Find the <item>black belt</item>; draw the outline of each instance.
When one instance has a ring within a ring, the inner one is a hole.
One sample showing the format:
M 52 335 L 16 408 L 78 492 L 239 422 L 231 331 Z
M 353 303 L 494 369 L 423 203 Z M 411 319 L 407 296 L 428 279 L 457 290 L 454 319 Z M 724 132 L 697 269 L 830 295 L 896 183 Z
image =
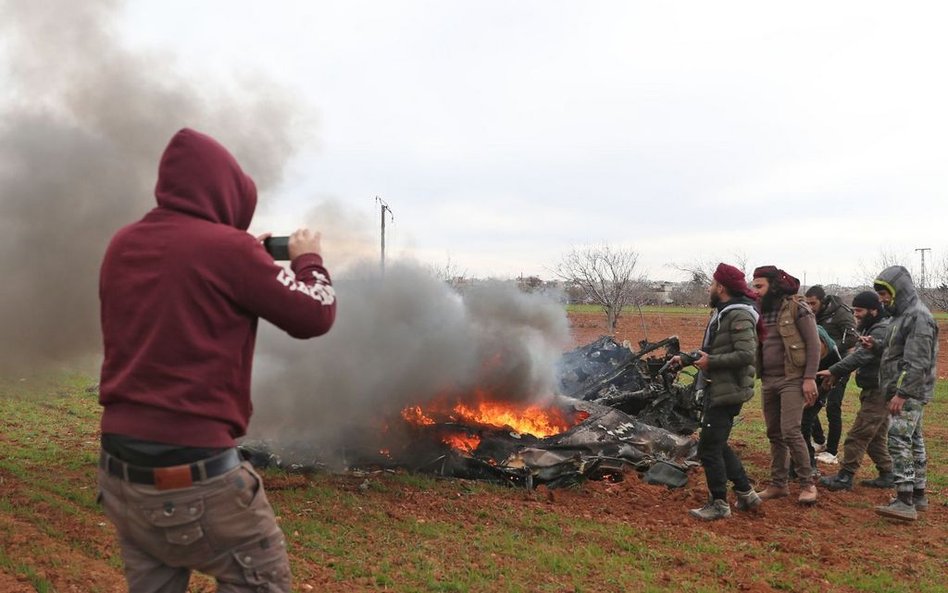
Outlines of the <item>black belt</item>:
M 194 483 L 221 475 L 240 465 L 241 460 L 236 448 L 232 448 L 218 455 L 189 464 L 155 468 L 132 465 L 124 462 L 101 450 L 99 466 L 111 475 L 132 483 L 153 485 L 160 490 L 164 490 L 188 487 Z

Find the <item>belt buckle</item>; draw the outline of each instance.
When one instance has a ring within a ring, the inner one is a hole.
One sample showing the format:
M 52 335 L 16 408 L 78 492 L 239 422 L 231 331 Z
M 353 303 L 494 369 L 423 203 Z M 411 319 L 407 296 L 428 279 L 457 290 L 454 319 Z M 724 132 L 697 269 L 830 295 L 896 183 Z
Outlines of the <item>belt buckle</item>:
M 171 467 L 157 468 L 153 470 L 155 488 L 159 490 L 168 490 L 189 487 L 193 485 L 193 481 L 191 473 L 191 469 L 189 465 L 180 465 Z

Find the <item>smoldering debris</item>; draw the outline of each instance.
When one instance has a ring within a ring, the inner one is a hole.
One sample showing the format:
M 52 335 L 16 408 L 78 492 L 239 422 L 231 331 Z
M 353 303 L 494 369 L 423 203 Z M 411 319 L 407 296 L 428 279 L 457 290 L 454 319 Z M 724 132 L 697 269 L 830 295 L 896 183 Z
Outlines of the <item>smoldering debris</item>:
M 570 339 L 566 313 L 557 301 L 540 295 L 522 293 L 513 286 L 489 282 L 459 294 L 419 266 L 404 262 L 389 264 L 383 278 L 376 265 L 361 265 L 334 279 L 339 302 L 335 327 L 325 336 L 308 342 L 295 341 L 263 323 L 260 329 L 254 375 L 254 415 L 250 429 L 253 438 L 289 440 L 301 440 L 327 452 L 327 456 L 352 445 L 379 428 L 367 420 L 397 414 L 409 404 L 424 404 L 442 396 L 461 400 L 488 391 L 507 401 L 525 403 L 541 398 L 550 399 L 556 391 L 556 362 Z
M 443 476 L 482 480 L 528 488 L 541 484 L 553 487 L 570 485 L 588 479 L 621 480 L 630 468 L 643 472 L 645 480 L 678 488 L 687 482 L 687 468 L 695 464 L 696 442 L 693 436 L 699 405 L 692 382 L 677 383 L 677 373 L 666 364 L 678 351 L 678 340 L 674 336 L 655 343 L 642 343 L 635 353 L 607 336 L 564 355 L 560 361 L 559 384 L 575 397 L 558 396 L 538 407 L 504 399 L 504 392 L 488 392 L 476 406 L 478 413 L 471 414 L 468 406 L 444 407 L 426 404 L 422 396 L 406 403 L 400 414 L 387 413 L 381 406 L 367 407 L 356 417 L 338 418 L 330 405 L 322 409 L 347 427 L 330 445 L 320 433 L 321 424 L 304 433 L 274 433 L 267 439 L 248 439 L 240 446 L 255 464 L 304 471 L 315 469 L 346 470 L 401 469 Z

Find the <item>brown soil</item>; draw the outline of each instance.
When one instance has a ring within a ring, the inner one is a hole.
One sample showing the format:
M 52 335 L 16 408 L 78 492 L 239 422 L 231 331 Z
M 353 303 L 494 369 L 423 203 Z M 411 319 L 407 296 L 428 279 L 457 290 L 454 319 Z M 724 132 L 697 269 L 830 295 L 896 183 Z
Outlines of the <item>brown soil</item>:
M 577 489 L 527 492 L 486 488 L 471 494 L 462 480 L 447 480 L 425 491 L 381 475 L 371 479 L 385 481 L 385 489 L 361 492 L 362 477 L 344 475 L 320 478 L 341 494 L 360 495 L 390 518 L 458 524 L 478 524 L 500 507 L 525 515 L 541 509 L 575 519 L 593 519 L 606 525 L 631 525 L 649 540 L 689 542 L 709 536 L 718 547 L 735 552 L 712 559 L 724 563 L 726 568 L 704 584 L 711 590 L 720 586 L 749 591 L 776 591 L 755 578 L 771 569 L 764 566 L 765 554 L 747 553 L 748 546 L 764 548 L 809 561 L 813 567 L 802 569 L 808 581 L 796 590 L 829 591 L 822 571 L 847 571 L 854 558 L 860 558 L 859 566 L 889 567 L 893 574 L 912 578 L 916 558 L 948 558 L 948 510 L 943 493 L 933 492 L 933 508 L 916 524 L 895 526 L 872 515 L 871 506 L 884 501 L 890 494 L 862 487 L 851 493 L 831 493 L 821 489 L 819 503 L 813 508 L 802 508 L 791 498 L 768 502 L 763 513 L 752 515 L 737 513 L 729 520 L 706 525 L 688 518 L 687 509 L 703 504 L 706 494 L 700 468 L 684 489 L 673 490 L 646 484 L 633 473 L 620 483 L 590 482 Z M 35 591 L 28 573 L 15 567 L 25 560 L 38 577 L 48 580 L 58 592 L 125 591 L 121 570 L 106 559 L 117 547 L 113 530 L 94 509 L 71 514 L 35 496 L 35 487 L 0 469 L 0 500 L 7 506 L 0 513 L 0 539 L 7 566 L 0 566 L 0 591 L 15 593 Z M 328 565 L 293 557 L 298 591 L 382 591 L 375 582 L 337 581 Z M 654 340 L 678 334 L 685 349 L 698 347 L 706 319 L 702 315 L 647 315 L 648 338 Z M 281 504 L 285 497 L 308 486 L 311 476 L 292 475 L 268 477 L 267 488 L 274 503 L 287 517 L 312 511 Z M 604 317 L 597 315 L 570 315 L 574 343 L 586 344 L 604 333 Z M 621 319 L 616 337 L 634 343 L 643 337 L 641 320 L 635 315 Z M 767 451 L 749 449 L 745 443 L 736 441 L 735 446 L 743 458 L 758 468 L 768 466 Z M 76 470 L 68 479 L 79 488 L 95 488 L 93 468 Z M 10 510 L 26 505 L 41 519 L 26 521 Z M 659 568 L 659 579 L 675 585 L 675 566 Z M 463 560 L 475 546 L 461 543 L 456 550 L 444 550 Z M 948 438 L 946 427 L 929 427 L 929 438 Z M 208 580 L 192 580 L 192 591 L 212 591 Z M 694 567 L 693 553 L 681 551 L 681 567 Z M 291 549 L 298 534 L 288 533 Z M 943 351 L 940 368 L 946 368 Z M 381 548 L 391 543 L 375 542 Z

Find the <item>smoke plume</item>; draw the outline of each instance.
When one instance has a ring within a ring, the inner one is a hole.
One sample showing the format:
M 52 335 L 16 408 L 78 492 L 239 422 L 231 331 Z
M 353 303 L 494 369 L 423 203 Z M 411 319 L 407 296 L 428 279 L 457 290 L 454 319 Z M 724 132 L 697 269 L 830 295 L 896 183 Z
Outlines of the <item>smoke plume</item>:
M 73 363 L 81 357 L 98 357 L 101 347 L 98 314 L 98 269 L 108 241 L 119 227 L 137 220 L 154 205 L 153 192 L 160 153 L 175 131 L 187 125 L 218 138 L 257 182 L 263 205 L 267 190 L 280 181 L 284 165 L 295 149 L 299 112 L 287 95 L 263 81 L 253 81 L 230 93 L 176 74 L 171 57 L 132 53 L 121 44 L 115 30 L 121 4 L 107 0 L 35 2 L 0 2 L 0 81 L 7 93 L 0 107 L 0 225 L 5 247 L 0 252 L 0 273 L 4 286 L 0 302 L 0 373 L 24 373 L 52 363 Z M 307 439 L 332 447 L 370 417 L 388 414 L 446 393 L 463 396 L 484 388 L 512 401 L 525 401 L 554 392 L 554 367 L 569 334 L 564 313 L 556 303 L 503 286 L 484 285 L 460 296 L 419 266 L 392 263 L 383 279 L 374 264 L 353 265 L 340 276 L 338 263 L 374 254 L 375 240 L 364 222 L 329 202 L 308 214 L 308 222 L 325 233 L 329 268 L 336 274 L 339 311 L 336 325 L 326 337 L 306 342 L 295 341 L 262 323 L 255 372 L 255 415 L 251 427 L 257 436 Z
M 326 336 L 305 342 L 294 341 L 269 325 L 261 325 L 253 391 L 256 411 L 251 425 L 252 437 L 287 443 L 307 443 L 326 452 L 344 445 L 356 446 L 379 418 L 395 415 L 406 406 L 425 403 L 444 394 L 463 399 L 482 389 L 505 401 L 532 403 L 555 394 L 555 365 L 569 339 L 568 323 L 561 304 L 545 296 L 522 293 L 513 286 L 497 283 L 479 284 L 459 295 L 425 269 L 407 262 L 388 265 L 383 279 L 376 265 L 366 264 L 334 279 L 339 302 L 336 324 Z
M 216 137 L 233 152 L 246 171 L 256 180 L 264 200 L 266 190 L 281 180 L 283 166 L 296 147 L 294 128 L 298 111 L 285 93 L 262 80 L 248 81 L 238 89 L 222 90 L 205 81 L 200 85 L 175 72 L 172 57 L 132 53 L 121 44 L 115 29 L 122 4 L 108 0 L 45 2 L 0 1 L 0 84 L 6 92 L 0 111 L 0 228 L 5 243 L 0 253 L 0 273 L 4 286 L 0 302 L 0 372 L 23 372 L 53 363 L 71 362 L 101 352 L 97 294 L 98 268 L 109 238 L 121 226 L 137 220 L 154 205 L 153 191 L 160 154 L 175 130 L 189 126 Z

